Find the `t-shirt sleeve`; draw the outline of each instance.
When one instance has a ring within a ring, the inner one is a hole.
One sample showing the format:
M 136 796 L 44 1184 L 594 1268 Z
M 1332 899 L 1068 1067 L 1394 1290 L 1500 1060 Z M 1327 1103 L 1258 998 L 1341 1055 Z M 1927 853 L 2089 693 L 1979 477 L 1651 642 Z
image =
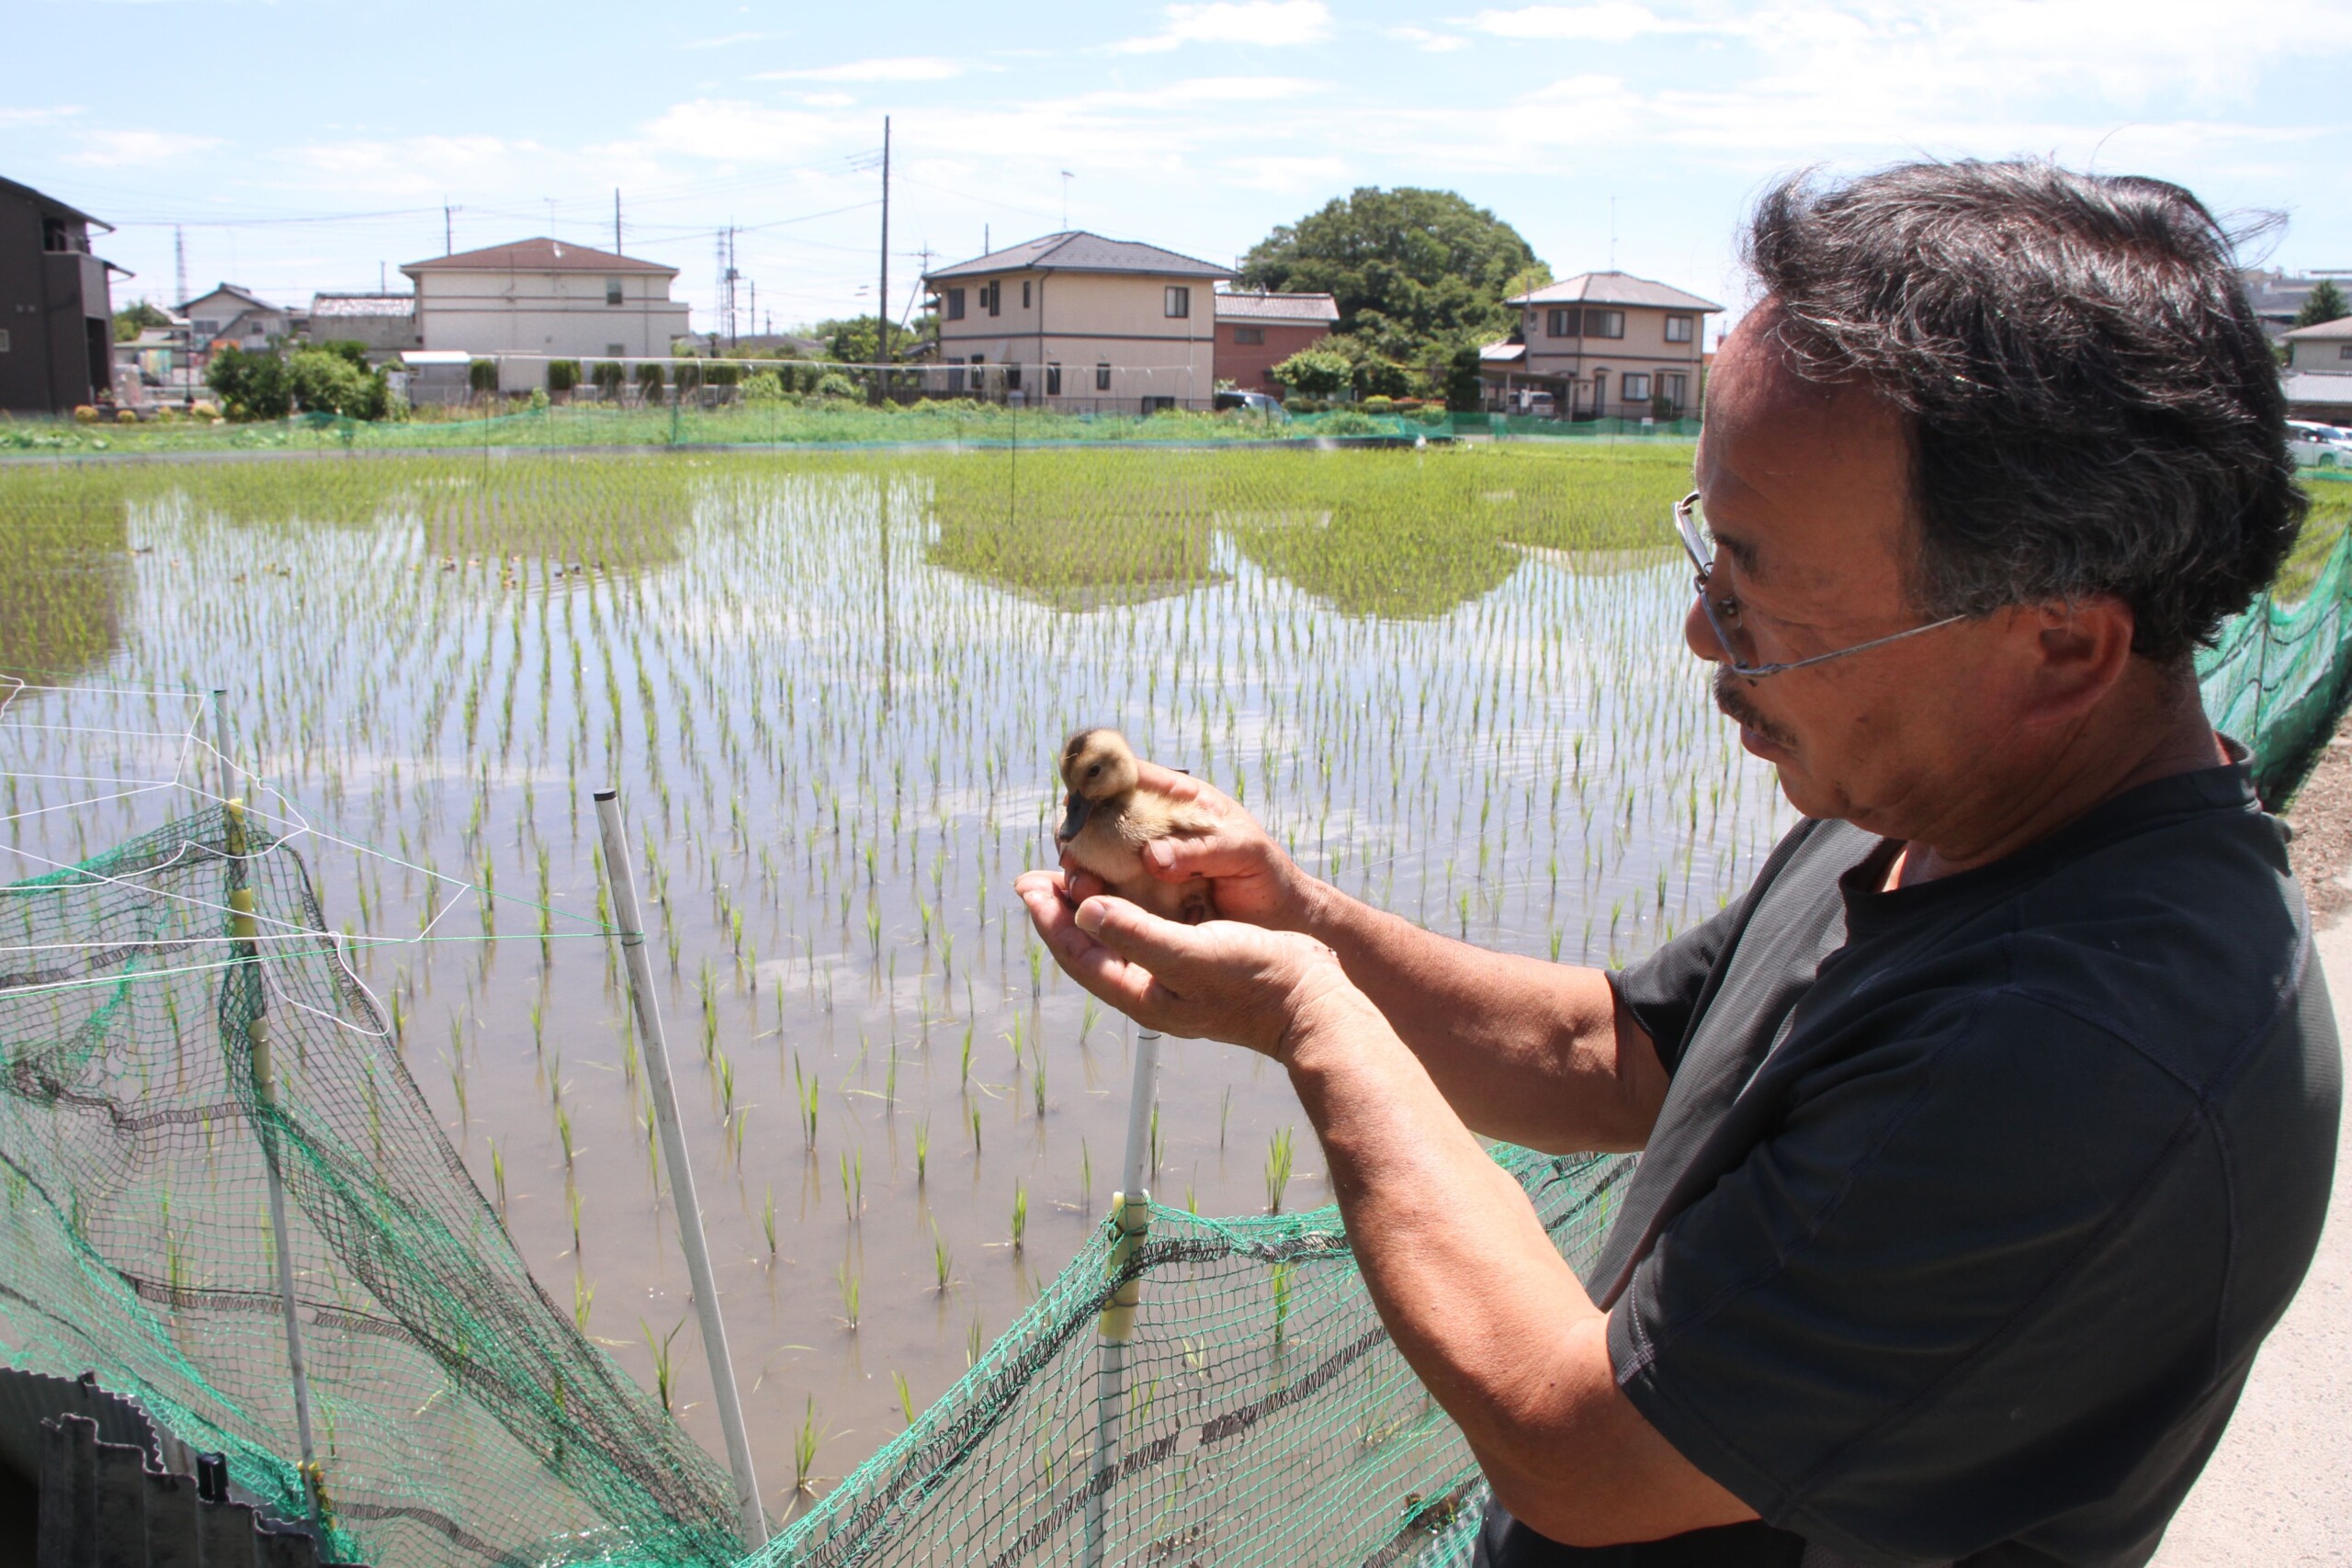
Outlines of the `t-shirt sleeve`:
M 2208 1386 L 2218 1290 L 2228 1268 L 2227 1182 L 2192 1094 L 2113 1033 L 2012 993 L 1980 992 L 1831 1046 L 1781 1126 L 1666 1227 L 1611 1312 L 1608 1338 L 1616 1376 L 1629 1398 L 1683 1456 L 1774 1524 L 1863 1561 L 1951 1561 L 2113 1491 L 2150 1430 Z
M 1713 966 L 1736 929 L 1740 905 L 1735 904 L 1699 926 L 1671 941 L 1634 964 L 1609 975 L 1617 998 L 1649 1036 L 1668 1076 L 1675 1071 L 1690 1021 Z

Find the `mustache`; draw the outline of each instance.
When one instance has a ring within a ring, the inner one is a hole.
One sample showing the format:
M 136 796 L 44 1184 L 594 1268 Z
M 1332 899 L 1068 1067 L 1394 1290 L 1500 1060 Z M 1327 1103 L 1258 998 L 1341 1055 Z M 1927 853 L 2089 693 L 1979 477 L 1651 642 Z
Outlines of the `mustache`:
M 1719 712 L 1778 746 L 1792 747 L 1796 740 L 1786 729 L 1769 718 L 1754 705 L 1739 683 L 1740 679 L 1726 668 L 1717 668 L 1713 680 L 1713 696 Z

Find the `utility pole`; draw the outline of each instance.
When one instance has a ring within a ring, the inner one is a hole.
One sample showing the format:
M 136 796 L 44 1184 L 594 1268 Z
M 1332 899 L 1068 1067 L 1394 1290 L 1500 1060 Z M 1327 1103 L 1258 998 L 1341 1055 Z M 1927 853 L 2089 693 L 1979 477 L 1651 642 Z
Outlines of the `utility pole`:
M 881 189 L 882 193 L 878 288 L 876 299 L 879 359 L 886 367 L 892 360 L 888 308 L 889 296 L 888 280 L 890 133 L 890 118 L 885 115 L 881 171 Z M 887 370 L 877 384 L 877 402 L 887 396 Z
M 622 220 L 621 192 L 616 186 L 614 192 L 614 250 L 616 254 L 624 254 L 622 241 L 623 236 Z
M 183 306 L 189 300 L 189 289 L 185 243 L 184 227 L 175 224 L 175 277 L 178 302 Z
M 444 209 L 445 220 L 445 256 L 453 254 L 453 234 L 452 208 L 445 202 Z

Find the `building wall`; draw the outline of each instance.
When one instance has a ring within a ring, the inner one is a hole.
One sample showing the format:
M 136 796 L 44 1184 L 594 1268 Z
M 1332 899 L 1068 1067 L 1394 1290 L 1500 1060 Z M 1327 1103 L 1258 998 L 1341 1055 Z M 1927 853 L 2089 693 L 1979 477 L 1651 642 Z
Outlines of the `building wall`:
M 0 332 L 7 333 L 7 350 L 0 355 L 0 412 L 60 414 L 90 400 L 111 384 L 111 316 L 109 282 L 103 263 L 85 251 L 48 252 L 42 248 L 42 218 L 57 211 L 32 198 L 10 193 L 0 198 Z M 87 245 L 86 225 L 72 220 L 69 231 L 76 243 Z
M 1260 391 L 1280 396 L 1283 390 L 1272 375 L 1272 367 L 1329 336 L 1332 323 L 1322 321 L 1286 321 L 1258 319 L 1227 320 L 1216 322 L 1216 377 L 1245 391 Z M 1237 342 L 1237 329 L 1256 328 L 1262 332 L 1263 343 L 1252 344 Z
M 2352 372 L 2352 338 L 2330 339 L 2298 340 L 2290 344 L 2290 369 L 2324 372 Z
M 1175 407 L 1204 409 L 1213 404 L 1216 347 L 1213 279 L 1150 275 L 1012 272 L 1001 275 L 1001 310 L 992 318 L 980 304 L 981 289 L 991 278 L 949 280 L 939 287 L 965 288 L 966 316 L 958 321 L 941 312 L 939 359 L 951 367 L 980 355 L 986 361 L 985 391 L 970 372 L 964 380 L 967 396 L 1009 396 L 1017 401 L 1070 411 L 1140 412 L 1147 398 L 1171 398 Z M 1166 316 L 1166 288 L 1188 288 L 1189 316 Z M 1011 362 L 1022 366 L 1020 389 L 1009 391 L 1001 367 Z M 1061 391 L 1048 394 L 1046 366 L 1062 367 Z M 1097 388 L 1097 367 L 1110 366 L 1109 388 Z M 1030 285 L 1029 303 L 1022 304 L 1023 284 Z
M 624 302 L 608 306 L 605 274 L 429 271 L 413 274 L 418 292 L 417 330 L 424 350 L 459 350 L 480 356 L 514 355 L 593 360 L 667 356 L 673 339 L 689 332 L 690 307 L 668 299 L 668 276 L 643 273 L 619 274 Z M 546 385 L 545 358 L 507 360 L 501 369 L 502 389 L 519 391 Z

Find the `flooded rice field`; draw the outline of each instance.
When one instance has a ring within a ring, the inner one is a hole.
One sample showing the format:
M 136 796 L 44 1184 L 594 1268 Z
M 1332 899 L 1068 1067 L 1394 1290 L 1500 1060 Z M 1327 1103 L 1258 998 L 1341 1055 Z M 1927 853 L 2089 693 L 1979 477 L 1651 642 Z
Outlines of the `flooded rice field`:
M 1116 1187 L 1134 1032 L 1059 976 L 1022 919 L 1012 879 L 1051 858 L 1058 743 L 1080 725 L 1118 725 L 1146 755 L 1209 778 L 1247 803 L 1317 875 L 1450 935 L 1564 961 L 1622 962 L 1718 909 L 1789 820 L 1769 772 L 1740 753 L 1680 640 L 1690 575 L 1666 528 L 1688 451 L 1068 453 L 638 459 L 476 457 L 0 472 L 0 669 L 26 685 L 0 694 L 1 880 L 85 859 L 227 790 L 254 799 L 298 851 L 445 1133 L 548 1293 L 715 1454 L 722 1451 L 603 895 L 593 789 L 619 789 L 755 1453 L 773 1515 L 847 1472 L 945 1388 L 1069 1258 Z M 1210 1214 L 1324 1203 L 1320 1157 L 1284 1078 L 1246 1052 L 1169 1041 L 1151 1128 L 1152 1193 Z

